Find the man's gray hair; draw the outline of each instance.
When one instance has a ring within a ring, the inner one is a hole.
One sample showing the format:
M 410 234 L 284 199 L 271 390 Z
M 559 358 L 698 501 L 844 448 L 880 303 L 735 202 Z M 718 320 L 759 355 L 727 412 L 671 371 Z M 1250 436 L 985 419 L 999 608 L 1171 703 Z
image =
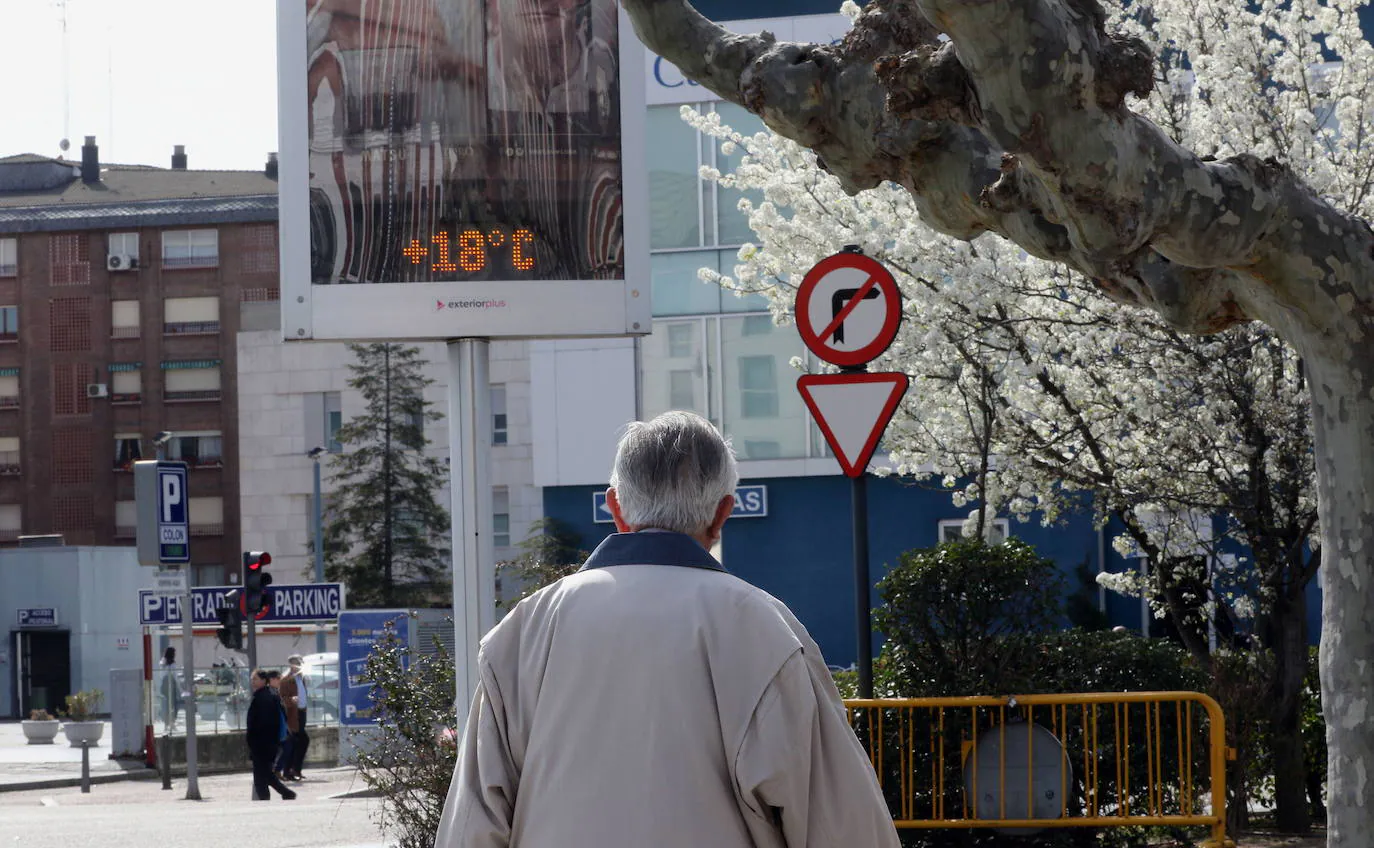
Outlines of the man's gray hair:
M 625 523 L 636 528 L 648 527 L 696 535 L 708 527 L 722 498 L 734 492 L 738 479 L 736 460 L 729 444 L 709 421 L 691 412 L 673 411 L 658 416 L 649 422 L 631 422 L 619 444 L 610 483 L 615 489 Z

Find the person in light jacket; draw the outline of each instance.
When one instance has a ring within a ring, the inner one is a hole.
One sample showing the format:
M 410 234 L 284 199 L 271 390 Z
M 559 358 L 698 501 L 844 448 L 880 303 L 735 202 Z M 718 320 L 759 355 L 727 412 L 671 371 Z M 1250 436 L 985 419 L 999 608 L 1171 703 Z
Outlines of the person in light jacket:
M 848 724 L 839 695 L 816 643 L 783 603 L 731 574 L 710 554 L 732 509 L 738 474 L 730 447 L 710 423 L 692 413 L 672 412 L 629 426 L 619 445 L 607 498 L 618 531 L 599 545 L 582 570 L 529 596 L 484 637 L 477 660 L 479 675 L 435 848 L 872 848 L 897 848 L 897 834 L 871 765 Z

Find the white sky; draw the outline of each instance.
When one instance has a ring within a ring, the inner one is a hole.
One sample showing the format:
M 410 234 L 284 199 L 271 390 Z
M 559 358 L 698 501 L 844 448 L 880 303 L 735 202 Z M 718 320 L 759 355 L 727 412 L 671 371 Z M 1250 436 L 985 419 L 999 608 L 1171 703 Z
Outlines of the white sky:
M 190 169 L 261 169 L 270 151 L 277 151 L 275 0 L 66 0 L 68 69 L 63 71 L 62 0 L 0 0 L 0 29 L 5 43 L 0 52 L 0 84 L 5 108 L 0 123 L 0 157 L 24 152 L 58 157 L 65 128 L 72 145 L 65 157 L 78 160 L 84 136 L 95 134 L 102 162 L 169 166 L 173 145 L 184 144 Z

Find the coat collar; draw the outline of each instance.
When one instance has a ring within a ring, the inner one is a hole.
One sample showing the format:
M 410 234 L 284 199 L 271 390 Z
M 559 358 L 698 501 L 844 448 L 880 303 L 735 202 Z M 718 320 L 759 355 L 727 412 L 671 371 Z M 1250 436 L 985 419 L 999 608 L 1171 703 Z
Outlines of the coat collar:
M 617 533 L 609 536 L 601 542 L 580 570 L 636 564 L 682 566 L 726 572 L 725 568 L 695 540 L 682 533 L 650 530 L 632 533 Z

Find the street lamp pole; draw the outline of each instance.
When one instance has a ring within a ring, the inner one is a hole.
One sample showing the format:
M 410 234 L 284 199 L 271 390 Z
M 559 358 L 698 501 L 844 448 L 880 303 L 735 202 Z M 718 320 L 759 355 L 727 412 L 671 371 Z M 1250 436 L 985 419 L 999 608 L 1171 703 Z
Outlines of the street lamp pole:
M 315 583 L 325 583 L 322 521 L 321 466 L 321 458 L 326 451 L 324 447 L 317 446 L 307 453 L 313 462 L 313 493 L 314 549 Z M 317 653 L 326 652 L 326 634 L 321 630 L 317 630 Z

